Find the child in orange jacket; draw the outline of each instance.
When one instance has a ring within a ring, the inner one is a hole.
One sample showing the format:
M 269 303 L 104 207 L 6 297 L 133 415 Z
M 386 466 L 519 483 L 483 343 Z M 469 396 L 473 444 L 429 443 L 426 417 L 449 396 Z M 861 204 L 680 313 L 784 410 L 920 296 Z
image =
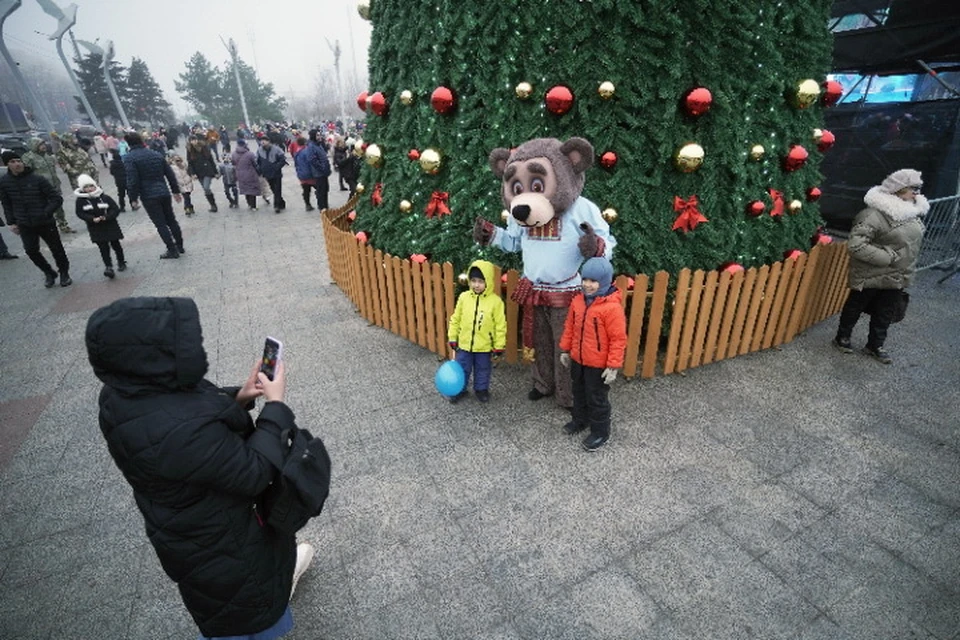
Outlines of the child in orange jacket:
M 612 285 L 613 271 L 611 263 L 604 257 L 594 257 L 586 261 L 581 269 L 583 291 L 574 298 L 569 309 L 560 343 L 562 365 L 570 368 L 574 401 L 572 420 L 563 427 L 567 433 L 573 435 L 589 427 L 591 432 L 581 443 L 586 451 L 595 451 L 607 442 L 610 434 L 611 408 L 608 395 L 610 387 L 623 363 L 626 344 L 626 319 L 619 290 Z

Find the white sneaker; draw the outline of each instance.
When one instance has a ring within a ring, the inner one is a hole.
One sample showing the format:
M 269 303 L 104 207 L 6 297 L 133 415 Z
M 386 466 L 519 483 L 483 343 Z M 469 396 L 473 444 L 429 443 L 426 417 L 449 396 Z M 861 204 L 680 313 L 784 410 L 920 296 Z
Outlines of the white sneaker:
M 292 598 L 299 580 L 309 567 L 315 554 L 315 549 L 310 543 L 298 543 L 296 551 L 296 560 L 291 589 L 290 597 Z

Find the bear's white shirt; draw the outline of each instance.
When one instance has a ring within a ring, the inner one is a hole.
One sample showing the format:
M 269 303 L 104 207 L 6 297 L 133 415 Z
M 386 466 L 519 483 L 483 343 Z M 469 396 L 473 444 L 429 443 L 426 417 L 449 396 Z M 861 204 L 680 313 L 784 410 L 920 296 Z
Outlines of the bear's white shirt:
M 530 229 L 519 224 L 511 216 L 506 229 L 497 227 L 491 243 L 505 252 L 522 251 L 524 276 L 533 282 L 535 289 L 561 291 L 581 288 L 579 269 L 585 259 L 580 252 L 578 245 L 580 237 L 585 234 L 580 228 L 580 223 L 587 222 L 592 226 L 595 233 L 605 241 L 604 258 L 611 259 L 616 242 L 598 207 L 588 199 L 581 196 L 559 216 L 561 223 L 559 238 L 543 239 L 529 236 Z

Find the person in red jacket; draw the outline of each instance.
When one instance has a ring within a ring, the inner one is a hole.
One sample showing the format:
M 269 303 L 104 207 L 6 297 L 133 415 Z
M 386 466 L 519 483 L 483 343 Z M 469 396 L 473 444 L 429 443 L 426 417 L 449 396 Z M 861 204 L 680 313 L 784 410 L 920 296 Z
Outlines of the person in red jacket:
M 604 445 L 610 439 L 611 407 L 609 400 L 609 389 L 623 363 L 626 344 L 626 319 L 619 290 L 612 285 L 613 271 L 611 263 L 604 257 L 594 257 L 586 261 L 581 269 L 583 291 L 573 299 L 567 316 L 559 346 L 561 350 L 560 360 L 562 365 L 570 369 L 574 403 L 571 420 L 563 428 L 571 436 L 589 427 L 591 432 L 582 442 L 584 449 L 592 452 Z

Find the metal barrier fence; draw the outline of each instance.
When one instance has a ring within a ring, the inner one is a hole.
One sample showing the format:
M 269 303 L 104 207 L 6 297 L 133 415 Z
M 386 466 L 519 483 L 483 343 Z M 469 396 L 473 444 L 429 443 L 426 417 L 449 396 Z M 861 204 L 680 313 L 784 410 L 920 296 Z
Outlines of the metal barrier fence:
M 930 200 L 930 210 L 923 220 L 926 227 L 923 243 L 916 267 L 918 271 L 951 264 L 955 264 L 960 256 L 960 194 L 952 196 Z

